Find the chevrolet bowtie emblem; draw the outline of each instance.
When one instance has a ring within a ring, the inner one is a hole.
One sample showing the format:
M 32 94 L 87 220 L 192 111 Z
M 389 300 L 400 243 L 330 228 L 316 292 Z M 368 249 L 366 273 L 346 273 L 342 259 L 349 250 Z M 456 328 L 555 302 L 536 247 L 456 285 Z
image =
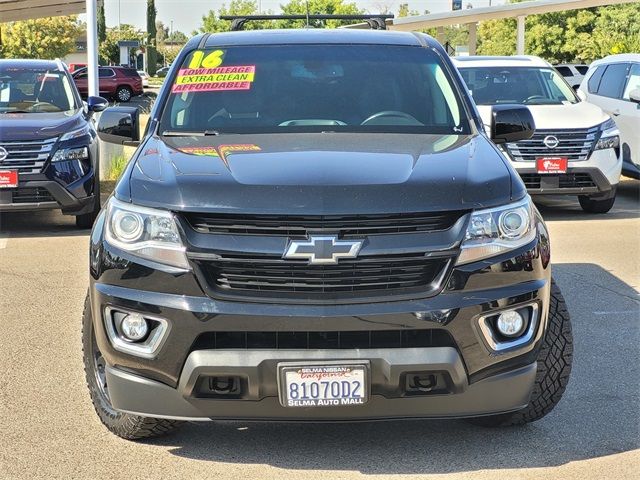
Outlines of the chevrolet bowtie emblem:
M 337 264 L 339 258 L 354 258 L 358 255 L 363 243 L 361 240 L 339 240 L 335 235 L 326 235 L 324 236 L 311 236 L 306 240 L 290 240 L 283 257 L 289 259 L 304 259 L 308 260 L 309 264 Z

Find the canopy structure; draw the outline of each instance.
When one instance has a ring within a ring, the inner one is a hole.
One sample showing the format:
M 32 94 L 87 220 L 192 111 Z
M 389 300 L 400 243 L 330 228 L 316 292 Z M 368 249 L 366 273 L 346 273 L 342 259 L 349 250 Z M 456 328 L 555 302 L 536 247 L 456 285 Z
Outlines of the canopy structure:
M 98 54 L 97 31 L 97 8 L 98 4 L 102 5 L 103 0 L 0 0 L 0 22 L 8 22 L 55 16 L 72 15 L 87 13 L 87 62 L 89 95 L 98 95 Z
M 0 0 L 0 22 L 6 22 L 22 20 L 54 16 L 74 15 L 86 12 L 86 0 Z
M 438 40 L 442 42 L 444 38 L 444 26 L 466 24 L 469 29 L 469 54 L 474 56 L 477 45 L 477 26 L 478 22 L 496 19 L 517 18 L 517 54 L 525 54 L 525 17 L 531 15 L 617 4 L 637 2 L 639 0 L 530 0 L 530 1 L 493 6 L 460 10 L 424 15 L 396 18 L 386 26 L 389 30 L 413 31 L 436 27 Z M 367 26 L 353 25 L 354 28 L 364 28 Z

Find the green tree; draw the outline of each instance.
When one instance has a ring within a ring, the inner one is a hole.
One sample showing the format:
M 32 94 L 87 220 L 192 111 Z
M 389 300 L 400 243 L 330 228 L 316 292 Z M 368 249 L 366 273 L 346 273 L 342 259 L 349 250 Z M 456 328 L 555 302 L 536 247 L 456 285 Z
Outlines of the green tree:
M 591 42 L 592 48 L 588 60 L 599 58 L 609 54 L 630 53 L 635 53 L 640 52 L 640 3 L 632 3 L 597 8 L 598 18 L 596 19 Z
M 75 50 L 76 39 L 80 31 L 76 16 L 59 16 L 14 22 L 3 25 L 2 33 L 2 58 L 35 58 L 52 59 L 65 56 Z
M 106 41 L 107 35 L 107 31 L 105 15 L 104 5 L 99 5 L 97 13 L 97 36 L 99 45 Z M 99 56 L 98 60 L 101 65 L 106 63 L 108 61 L 100 55 Z
M 635 3 L 625 4 L 528 16 L 526 20 L 525 53 L 540 56 L 552 62 L 591 61 L 613 53 L 634 52 L 640 51 L 640 3 Z M 512 19 L 483 21 L 478 28 L 479 45 L 477 53 L 492 55 L 510 55 L 515 53 L 516 45 L 516 21 Z M 511 0 L 514 2 L 523 0 Z
M 147 0 L 147 40 L 146 45 L 147 65 L 147 69 L 150 76 L 154 76 L 156 72 L 157 68 L 156 36 L 157 33 L 156 28 L 156 13 L 155 0 Z
M 256 1 L 252 0 L 231 0 L 228 8 L 224 3 L 217 11 L 211 10 L 202 17 L 202 24 L 198 31 L 193 34 L 204 33 L 211 33 L 229 31 L 231 27 L 231 21 L 221 20 L 219 16 L 230 15 L 250 15 L 257 14 L 258 10 Z M 274 28 L 273 22 L 249 22 L 245 25 L 245 29 Z
M 106 23 L 104 5 L 99 5 L 97 13 L 97 35 L 99 43 L 106 41 Z
M 346 15 L 363 14 L 364 10 L 358 8 L 356 3 L 346 3 L 342 0 L 308 0 L 308 8 L 309 14 L 327 14 Z M 291 0 L 285 5 L 281 5 L 283 14 L 298 15 L 303 15 L 307 13 L 307 0 Z M 330 20 L 328 21 L 311 21 L 311 26 L 318 28 L 326 27 L 329 28 L 336 28 L 342 25 L 348 25 L 354 22 L 350 20 Z M 300 28 L 306 25 L 306 20 L 294 21 L 290 21 L 286 20 L 278 23 L 280 28 Z
M 156 20 L 155 24 L 156 26 L 156 47 L 159 48 L 166 42 L 169 36 L 169 27 L 165 26 L 162 21 Z
M 182 44 L 186 43 L 189 39 L 187 35 L 180 31 L 175 31 L 171 33 L 171 34 L 167 39 L 168 42 L 177 43 L 182 43 Z
M 119 41 L 136 40 L 142 44 L 145 36 L 144 33 L 128 24 L 121 24 L 119 28 L 115 27 L 107 30 L 107 37 L 105 41 L 99 45 L 99 55 L 111 64 L 119 64 L 119 50 L 118 43 Z

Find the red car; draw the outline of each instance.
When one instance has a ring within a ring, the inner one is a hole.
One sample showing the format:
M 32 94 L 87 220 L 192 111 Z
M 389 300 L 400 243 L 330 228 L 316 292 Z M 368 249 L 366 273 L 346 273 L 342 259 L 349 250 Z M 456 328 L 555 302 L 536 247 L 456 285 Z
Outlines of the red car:
M 99 67 L 99 96 L 110 98 L 120 102 L 129 102 L 132 97 L 143 93 L 142 79 L 134 68 L 110 66 Z M 81 95 L 85 98 L 88 94 L 87 68 L 82 68 L 73 73 L 72 76 Z

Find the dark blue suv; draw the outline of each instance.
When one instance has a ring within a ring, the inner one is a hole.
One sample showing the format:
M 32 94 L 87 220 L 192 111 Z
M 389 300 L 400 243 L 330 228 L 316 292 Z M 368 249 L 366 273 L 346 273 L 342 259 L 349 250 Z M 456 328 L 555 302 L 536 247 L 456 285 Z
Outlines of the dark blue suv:
M 109 102 L 99 97 L 90 97 L 85 106 L 70 75 L 63 62 L 50 60 L 9 60 L 0 60 L 0 211 L 24 211 L 44 209 L 61 209 L 64 214 L 75 215 L 77 227 L 90 228 L 100 208 L 98 170 L 98 144 L 96 132 L 91 117 L 92 113 L 105 109 Z

